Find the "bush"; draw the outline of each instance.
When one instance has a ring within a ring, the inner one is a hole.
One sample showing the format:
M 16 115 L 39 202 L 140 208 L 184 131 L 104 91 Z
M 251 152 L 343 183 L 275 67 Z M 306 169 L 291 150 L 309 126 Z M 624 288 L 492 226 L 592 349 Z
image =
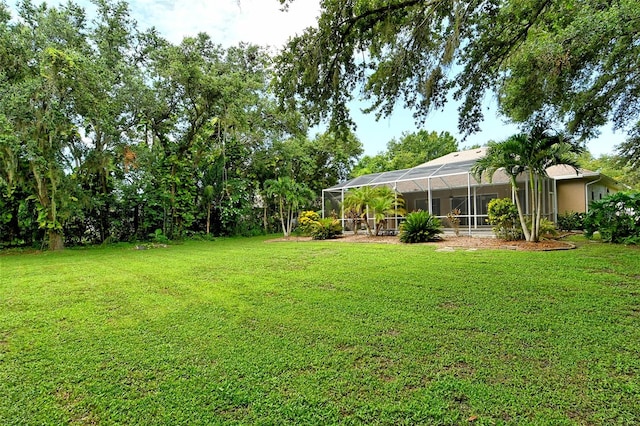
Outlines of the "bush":
M 320 220 L 320 216 L 317 212 L 313 211 L 304 211 L 299 215 L 298 219 L 298 223 L 297 230 L 303 235 L 307 236 L 311 236 L 312 231 L 315 223 Z
M 436 217 L 425 211 L 419 211 L 417 212 L 409 213 L 406 217 L 405 221 L 400 225 L 400 241 L 406 243 L 418 243 L 437 240 L 440 237 L 437 235 L 443 233 L 440 220 Z
M 342 226 L 339 220 L 332 218 L 320 218 L 316 221 L 310 222 L 309 226 L 310 232 L 312 239 L 317 240 L 322 240 L 336 238 L 337 236 L 342 234 Z
M 619 192 L 601 200 L 593 202 L 590 206 L 590 210 L 586 215 L 584 221 L 584 230 L 587 237 L 592 238 L 595 231 L 599 232 L 603 241 L 607 242 L 631 244 L 638 244 L 640 241 L 640 192 Z
M 163 233 L 162 229 L 156 229 L 154 233 L 148 235 L 150 237 L 152 242 L 158 244 L 169 244 L 170 242 L 169 238 L 164 234 Z
M 506 240 L 518 240 L 523 238 L 522 229 L 519 220 L 517 208 L 509 198 L 503 198 L 501 199 L 493 199 L 488 204 L 488 221 L 490 225 L 493 225 L 492 229 L 497 237 Z
M 563 231 L 581 230 L 585 229 L 583 224 L 584 220 L 584 214 L 571 211 L 569 211 L 562 214 L 559 214 L 557 220 L 557 228 Z
M 539 230 L 539 236 L 546 238 L 550 238 L 554 237 L 558 235 L 557 229 L 554 223 L 546 218 L 542 217 L 540 221 Z M 530 230 L 532 227 L 531 221 L 531 217 L 527 217 L 527 225 Z

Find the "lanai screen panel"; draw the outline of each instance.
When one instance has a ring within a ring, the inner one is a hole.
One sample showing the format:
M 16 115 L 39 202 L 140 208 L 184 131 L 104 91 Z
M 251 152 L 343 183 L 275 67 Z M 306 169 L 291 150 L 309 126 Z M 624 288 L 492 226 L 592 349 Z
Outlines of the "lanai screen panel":
M 364 175 L 327 189 L 326 191 L 346 190 L 357 187 L 386 185 L 396 189 L 400 192 L 406 192 L 427 191 L 429 187 L 429 181 L 431 181 L 432 189 L 445 188 L 466 187 L 468 184 L 468 175 L 475 160 L 462 162 L 418 167 L 407 169 Z M 472 184 L 478 184 L 472 178 Z

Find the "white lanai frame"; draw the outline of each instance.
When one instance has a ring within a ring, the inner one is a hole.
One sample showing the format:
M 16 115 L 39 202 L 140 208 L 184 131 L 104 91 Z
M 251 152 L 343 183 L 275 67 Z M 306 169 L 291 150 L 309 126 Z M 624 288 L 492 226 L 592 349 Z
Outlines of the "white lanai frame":
M 490 184 L 487 178 L 478 183 L 469 171 L 478 158 L 484 155 L 484 149 L 453 153 L 425 164 L 408 169 L 364 175 L 323 190 L 322 205 L 323 217 L 332 210 L 339 206 L 341 220 L 343 227 L 346 221 L 342 207 L 345 194 L 348 190 L 364 186 L 378 186 L 385 185 L 391 187 L 405 196 L 405 201 L 408 196 L 420 194 L 425 194 L 428 201 L 426 206 L 431 214 L 437 213 L 440 218 L 445 216 L 433 211 L 434 192 L 439 193 L 447 192 L 451 201 L 455 192 L 458 199 L 466 199 L 466 212 L 461 217 L 466 219 L 466 225 L 470 236 L 473 228 L 478 228 L 479 220 L 485 216 L 479 213 L 477 188 L 482 188 L 485 192 L 494 188 L 500 188 L 502 194 L 506 191 L 515 202 L 516 192 L 510 190 L 511 186 L 508 177 L 501 170 L 495 173 Z M 518 179 L 519 187 L 524 190 L 524 202 L 527 207 L 524 211 L 528 212 L 528 189 L 524 176 Z M 547 207 L 551 207 L 552 212 L 543 212 L 547 215 L 555 214 L 555 203 L 552 199 Z M 545 182 L 544 187 L 553 192 L 555 199 L 555 188 L 549 183 Z M 332 204 L 328 210 L 327 201 Z M 549 199 L 545 193 L 544 200 Z M 399 223 L 395 220 L 396 228 Z

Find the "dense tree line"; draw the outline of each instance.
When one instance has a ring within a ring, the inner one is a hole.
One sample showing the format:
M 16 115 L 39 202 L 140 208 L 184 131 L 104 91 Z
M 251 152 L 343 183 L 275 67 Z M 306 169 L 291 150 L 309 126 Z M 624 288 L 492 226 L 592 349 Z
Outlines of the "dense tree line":
M 168 238 L 180 238 L 195 233 L 226 235 L 270 231 L 277 226 L 277 203 L 265 186 L 266 181 L 289 178 L 317 193 L 345 177 L 363 148 L 352 133 L 323 133 L 309 140 L 307 123 L 299 113 L 279 109 L 269 88 L 272 80 L 272 59 L 264 48 L 246 44 L 224 49 L 204 34 L 186 38 L 178 45 L 170 43 L 154 30 L 140 31 L 130 16 L 126 1 L 94 0 L 98 12 L 91 20 L 83 9 L 71 3 L 54 8 L 24 0 L 18 5 L 18 17 L 13 18 L 6 4 L 0 2 L 0 241 L 1 245 L 46 245 L 55 250 L 67 245 L 113 241 L 142 240 L 159 230 Z

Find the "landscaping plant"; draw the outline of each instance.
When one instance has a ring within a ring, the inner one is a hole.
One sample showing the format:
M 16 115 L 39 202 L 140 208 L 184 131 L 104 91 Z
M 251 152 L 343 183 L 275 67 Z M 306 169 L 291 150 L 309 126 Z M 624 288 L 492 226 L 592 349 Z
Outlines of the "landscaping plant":
M 488 223 L 493 226 L 492 229 L 495 234 L 498 238 L 510 241 L 522 239 L 522 229 L 519 223 L 518 210 L 511 200 L 507 198 L 496 199 L 491 200 L 488 204 Z
M 343 207 L 353 221 L 354 229 L 354 233 L 357 233 L 357 227 L 361 219 L 366 225 L 368 235 L 379 235 L 380 231 L 385 227 L 387 217 L 403 216 L 406 212 L 404 208 L 404 201 L 401 194 L 391 188 L 384 186 L 376 187 L 364 186 L 359 188 L 355 188 L 346 193 L 344 198 Z M 368 220 L 373 219 L 375 229 L 372 230 Z
M 461 212 L 460 210 L 456 208 L 451 211 L 447 214 L 447 218 L 450 224 L 453 229 L 456 236 L 459 236 L 460 230 L 460 220 L 459 215 L 460 217 Z
M 299 214 L 298 220 L 297 229 L 303 235 L 307 236 L 311 236 L 312 231 L 315 223 L 320 220 L 320 216 L 317 212 L 313 211 L 305 211 Z
M 580 213 L 572 211 L 570 211 L 559 214 L 557 220 L 557 228 L 563 231 L 584 230 L 584 213 Z
M 443 234 L 442 226 L 440 220 L 435 216 L 426 211 L 416 211 L 418 212 L 409 213 L 400 227 L 400 241 L 406 243 L 418 243 L 439 240 L 439 234 Z
M 319 218 L 318 220 L 311 223 L 309 228 L 310 230 L 310 236 L 315 240 L 322 240 L 336 238 L 337 236 L 342 234 L 342 227 L 340 221 L 332 217 L 327 218 Z
M 631 244 L 640 244 L 640 192 L 636 191 L 632 192 L 619 192 L 603 199 L 593 202 L 584 220 L 584 225 L 585 235 L 591 239 L 596 231 L 600 234 L 603 241 L 607 242 Z

